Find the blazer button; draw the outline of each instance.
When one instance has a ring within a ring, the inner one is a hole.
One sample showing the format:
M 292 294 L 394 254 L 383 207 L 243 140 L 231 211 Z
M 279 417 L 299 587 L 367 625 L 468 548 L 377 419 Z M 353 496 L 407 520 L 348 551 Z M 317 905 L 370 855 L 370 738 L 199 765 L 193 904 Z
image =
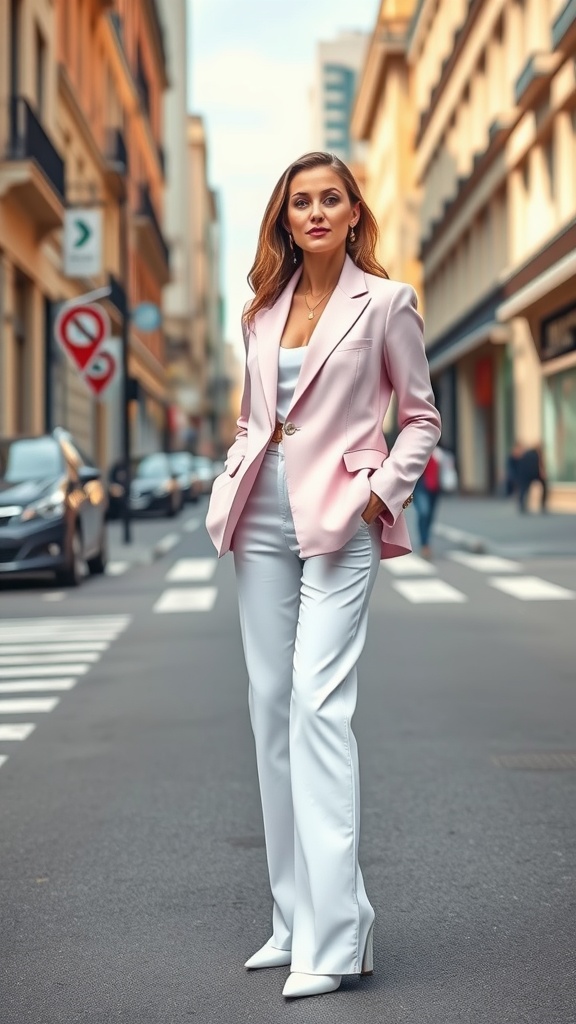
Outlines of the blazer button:
M 294 434 L 298 429 L 293 422 L 290 421 L 284 424 L 284 433 L 289 436 Z

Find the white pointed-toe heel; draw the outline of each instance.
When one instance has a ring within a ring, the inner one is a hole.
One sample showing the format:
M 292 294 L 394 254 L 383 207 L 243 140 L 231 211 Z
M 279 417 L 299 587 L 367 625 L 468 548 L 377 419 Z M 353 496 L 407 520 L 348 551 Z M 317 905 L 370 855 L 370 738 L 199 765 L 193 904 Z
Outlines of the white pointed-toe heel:
M 368 933 L 361 968 L 361 975 L 365 976 L 373 974 L 373 940 L 374 922 L 373 922 Z
M 276 967 L 285 966 L 289 966 L 291 962 L 292 954 L 291 950 L 281 949 L 273 946 L 269 940 L 265 945 L 248 959 L 244 965 L 248 970 Z
M 341 975 L 315 975 L 293 972 L 289 976 L 285 984 L 282 995 L 287 998 L 293 998 L 323 994 L 337 990 L 341 983 Z

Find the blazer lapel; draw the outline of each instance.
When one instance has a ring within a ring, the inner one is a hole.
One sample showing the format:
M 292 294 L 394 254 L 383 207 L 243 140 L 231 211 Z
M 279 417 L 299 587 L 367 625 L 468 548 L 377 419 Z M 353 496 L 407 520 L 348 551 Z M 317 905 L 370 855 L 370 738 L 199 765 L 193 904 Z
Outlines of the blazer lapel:
M 282 335 L 288 316 L 294 291 L 303 269 L 299 267 L 290 280 L 272 307 L 261 311 L 255 315 L 254 332 L 256 336 L 256 350 L 266 405 L 271 426 L 275 425 L 276 419 L 279 347 Z
M 290 411 L 309 386 L 325 361 L 333 350 L 351 329 L 371 300 L 369 295 L 364 272 L 357 267 L 347 254 L 338 284 L 329 300 L 307 347 L 296 386 L 290 406 Z M 279 354 L 276 350 L 276 368 Z M 277 387 L 277 378 L 274 386 Z M 287 315 L 287 309 L 283 324 Z

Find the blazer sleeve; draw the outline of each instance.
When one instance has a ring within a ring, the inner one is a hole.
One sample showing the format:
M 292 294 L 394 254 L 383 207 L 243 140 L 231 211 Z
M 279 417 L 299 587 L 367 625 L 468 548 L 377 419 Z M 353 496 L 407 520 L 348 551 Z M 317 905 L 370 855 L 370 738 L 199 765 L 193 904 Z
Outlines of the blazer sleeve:
M 409 284 L 402 284 L 395 292 L 391 299 L 385 324 L 384 353 L 385 368 L 397 398 L 399 434 L 384 464 L 373 473 L 370 479 L 371 488 L 388 506 L 381 515 L 391 527 L 402 511 L 404 503 L 411 493 L 440 437 L 441 427 L 440 415 L 435 407 L 423 337 L 424 322 L 417 310 L 416 291 Z
M 242 330 L 245 349 L 244 379 L 243 392 L 241 402 L 240 414 L 236 422 L 237 432 L 234 440 L 227 453 L 226 460 L 226 465 L 237 457 L 244 457 L 246 452 L 247 444 L 248 422 L 249 418 L 251 398 L 250 383 L 250 377 L 247 362 L 249 335 L 249 330 L 242 316 Z M 248 305 L 247 302 L 243 312 L 244 313 Z

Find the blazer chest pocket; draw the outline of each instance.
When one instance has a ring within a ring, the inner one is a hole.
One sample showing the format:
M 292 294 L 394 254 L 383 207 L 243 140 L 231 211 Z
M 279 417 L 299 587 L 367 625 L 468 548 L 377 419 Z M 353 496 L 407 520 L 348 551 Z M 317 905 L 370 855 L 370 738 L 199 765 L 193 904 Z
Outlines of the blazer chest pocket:
M 349 339 L 341 342 L 334 351 L 336 353 L 353 352 L 367 350 L 371 349 L 373 344 L 373 339 L 369 338 L 360 338 L 358 339 Z
M 387 457 L 387 453 L 376 449 L 363 449 L 344 452 L 342 457 L 347 470 L 352 473 L 365 468 L 372 469 L 376 469 L 380 468 Z

